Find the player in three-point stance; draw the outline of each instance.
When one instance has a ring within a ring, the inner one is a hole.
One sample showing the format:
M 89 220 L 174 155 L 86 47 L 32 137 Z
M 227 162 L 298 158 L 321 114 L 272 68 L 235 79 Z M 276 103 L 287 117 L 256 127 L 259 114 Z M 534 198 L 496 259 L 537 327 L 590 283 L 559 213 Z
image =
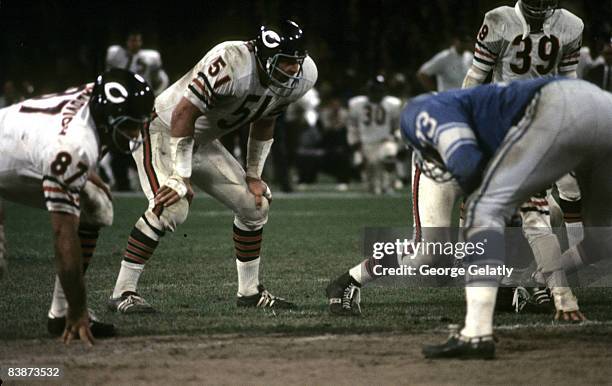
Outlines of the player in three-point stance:
M 57 273 L 51 308 L 49 312 L 48 327 L 50 333 L 59 336 L 63 334 L 64 341 L 79 338 L 92 345 L 94 337 L 107 337 L 115 334 L 114 326 L 97 321 L 86 307 L 86 293 L 83 275 L 95 250 L 99 229 L 112 224 L 113 214 L 110 192 L 94 172 L 102 153 L 111 146 L 128 153 L 137 146 L 141 128 L 148 121 L 154 98 L 152 90 L 142 77 L 125 70 L 115 69 L 100 75 L 94 83 L 60 93 L 27 100 L 0 110 L 0 195 L 3 199 L 31 206 L 45 208 L 50 212 L 55 242 Z

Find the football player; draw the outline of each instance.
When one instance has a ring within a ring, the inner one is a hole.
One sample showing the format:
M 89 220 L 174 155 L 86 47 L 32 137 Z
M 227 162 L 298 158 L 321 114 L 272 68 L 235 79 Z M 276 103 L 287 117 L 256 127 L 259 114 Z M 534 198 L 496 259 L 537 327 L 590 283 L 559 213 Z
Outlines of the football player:
M 452 41 L 452 45 L 448 48 L 441 51 L 421 66 L 417 72 L 416 76 L 423 88 L 428 91 L 444 91 L 452 89 L 461 88 L 463 80 L 473 60 L 473 56 L 470 51 L 473 44 L 473 40 L 459 33 Z
M 401 101 L 396 97 L 385 95 L 385 78 L 381 75 L 377 75 L 374 79 L 369 81 L 366 87 L 367 95 L 355 96 L 348 101 L 349 117 L 347 124 L 347 137 L 349 145 L 363 156 L 365 163 L 365 175 L 369 190 L 373 194 L 378 195 L 384 192 L 390 192 L 393 188 L 393 181 L 396 157 L 398 149 L 394 135 L 399 127 L 399 118 L 401 107 Z
M 156 50 L 150 49 L 142 49 L 143 41 L 141 31 L 132 31 L 128 33 L 125 43 L 125 47 L 118 45 L 113 45 L 108 47 L 106 55 L 106 69 L 119 68 L 126 69 L 142 76 L 153 88 L 156 96 L 160 94 L 169 86 L 169 80 L 168 76 L 162 67 L 162 62 L 160 53 Z
M 157 51 L 152 49 L 142 49 L 143 41 L 141 32 L 135 30 L 128 33 L 125 42 L 125 46 L 115 45 L 110 46 L 107 50 L 106 59 L 106 69 L 115 68 L 121 68 L 129 70 L 140 75 L 153 87 L 156 96 L 168 87 L 169 79 L 162 66 L 161 54 Z M 119 191 L 131 191 L 133 183 L 130 178 L 132 174 L 128 172 L 133 170 L 135 175 L 136 167 L 130 155 L 125 154 L 118 152 L 111 151 L 107 156 L 103 158 L 100 165 L 114 190 Z
M 516 209 L 533 194 L 544 189 L 569 171 L 574 170 L 584 195 L 582 214 L 586 227 L 584 241 L 566 251 L 560 259 L 545 262 L 540 268 L 543 276 L 556 276 L 558 289 L 568 288 L 564 276 L 557 275 L 568 260 L 596 261 L 608 256 L 612 241 L 609 228 L 612 223 L 612 206 L 607 198 L 612 192 L 609 164 L 612 151 L 612 95 L 585 81 L 552 77 L 489 85 L 416 98 L 403 110 L 401 123 L 402 133 L 420 158 L 429 160 L 440 171 L 456 180 L 467 198 L 465 211 L 464 240 L 475 243 L 487 240 L 484 254 L 466 256 L 465 263 L 486 271 L 466 275 L 467 311 L 464 328 L 442 345 L 425 347 L 424 355 L 431 358 L 492 358 L 496 349 L 492 338 L 493 318 L 499 275 L 491 270 L 504 264 L 504 227 Z M 570 317 L 577 321 L 585 319 L 577 308 Z
M 137 292 L 137 283 L 145 265 L 152 255 L 165 232 L 173 231 L 187 218 L 190 202 L 193 196 L 192 183 L 234 211 L 233 235 L 238 276 L 237 305 L 243 307 L 290 308 L 293 304 L 266 291 L 259 281 L 259 270 L 263 228 L 267 221 L 271 192 L 261 178 L 263 167 L 273 142 L 273 133 L 276 117 L 314 86 L 317 78 L 317 70 L 314 62 L 305 50 L 303 30 L 295 23 L 287 20 L 274 27 L 262 26 L 254 41 L 228 41 L 215 46 L 192 69 L 157 98 L 152 123 L 145 131 L 145 145 L 134 154 L 142 187 L 149 202 L 149 207 L 136 223 L 130 235 L 109 307 L 121 313 L 150 312 L 154 309 Z M 250 123 L 246 171 L 221 144 L 217 139 L 223 135 Z
M 551 74 L 559 74 L 574 77 L 578 61 L 583 25 L 580 19 L 566 10 L 556 8 L 556 2 L 519 0 L 514 7 L 499 7 L 487 13 L 477 39 L 473 64 L 466 75 L 463 87 L 469 87 L 484 82 L 489 73 L 493 70 L 493 81 L 500 81 Z M 423 174 L 421 169 L 436 170 L 430 161 L 424 160 L 418 165 L 413 161 L 413 219 L 415 241 L 447 240 L 451 237 L 440 230 L 452 226 L 452 211 L 462 194 L 458 184 L 453 180 L 431 179 L 431 173 Z M 331 312 L 335 314 L 352 315 L 359 312 L 360 288 L 378 277 L 373 272 L 373 268 L 378 262 L 370 257 L 331 282 L 327 289 Z M 558 259 L 561 252 L 557 238 L 550 229 L 548 202 L 544 199 L 535 197 L 522 207 L 522 213 L 525 217 L 526 236 L 531 239 L 534 253 L 538 261 L 548 261 Z M 580 210 L 576 202 L 580 195 L 574 178 L 569 175 L 563 177 L 557 184 L 560 191 L 566 218 L 569 232 L 570 245 L 575 245 L 581 237 L 581 231 L 574 232 Z M 508 304 L 520 309 L 526 305 L 549 304 L 550 298 L 546 289 L 530 288 L 531 293 L 521 289 L 517 293 L 519 297 L 510 296 Z M 578 308 L 570 289 L 556 289 L 553 298 L 556 309 L 562 313 L 561 318 L 573 318 Z M 440 263 L 439 256 L 419 255 L 413 260 L 400 259 L 396 264 L 407 264 L 412 265 Z M 482 41 L 492 41 L 488 49 Z M 536 277 L 543 282 L 543 276 L 538 273 Z M 520 67 L 520 73 L 512 72 Z
M 487 13 L 477 37 L 473 64 L 464 81 L 464 87 L 469 87 L 483 82 L 489 73 L 493 72 L 493 81 L 497 82 L 531 78 L 557 74 L 576 78 L 582 40 L 583 24 L 582 20 L 567 10 L 558 8 L 558 1 L 548 0 L 519 0 L 514 7 L 502 6 Z M 574 245 L 581 239 L 580 204 L 580 193 L 573 177 L 569 174 L 557 182 L 561 207 L 564 213 L 570 245 Z M 527 204 L 522 211 L 535 208 L 539 211 L 547 211 L 547 207 L 531 206 Z
M 99 228 L 112 224 L 113 214 L 109 190 L 93 172 L 104 149 L 112 146 L 129 153 L 137 144 L 141 128 L 148 121 L 154 98 L 152 90 L 142 77 L 125 70 L 115 69 L 101 74 L 94 83 L 38 98 L 30 99 L 0 110 L 0 198 L 36 207 L 45 207 L 50 213 L 55 242 L 55 251 L 58 271 L 48 323 L 49 331 L 54 335 L 63 335 L 65 343 L 76 337 L 92 345 L 94 336 L 114 336 L 114 326 L 96 321 L 86 307 L 86 293 L 83 275 L 95 250 Z M 4 251 L 3 241 L 0 250 Z
M 576 78 L 584 25 L 581 19 L 565 9 L 559 9 L 557 0 L 519 0 L 514 7 L 504 6 L 494 9 L 487 13 L 477 36 L 473 63 L 464 81 L 464 87 L 470 87 L 482 83 L 491 72 L 494 82 L 499 82 L 553 75 L 560 75 Z M 529 199 L 520 209 L 525 235 L 532 247 L 537 262 L 559 259 L 561 252 L 558 240 L 551 227 L 549 202 L 545 191 Z M 582 237 L 582 224 L 580 218 L 580 191 L 573 175 L 568 174 L 556 182 L 567 230 L 569 245 L 574 246 Z M 531 297 L 537 302 L 545 304 L 550 301 L 545 292 L 540 288 L 531 288 Z M 536 273 L 537 282 L 543 284 L 541 275 Z M 530 300 L 522 298 L 518 307 Z M 558 299 L 557 304 L 565 303 L 562 299 Z M 525 290 L 518 294 L 529 294 Z

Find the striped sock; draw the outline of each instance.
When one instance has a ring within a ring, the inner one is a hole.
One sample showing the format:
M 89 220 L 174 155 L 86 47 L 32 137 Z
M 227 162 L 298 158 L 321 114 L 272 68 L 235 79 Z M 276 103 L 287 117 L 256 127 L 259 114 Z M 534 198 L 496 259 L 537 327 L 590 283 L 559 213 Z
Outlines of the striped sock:
M 126 291 L 136 292 L 136 290 L 139 278 L 144 269 L 144 266 L 150 258 L 158 245 L 159 240 L 154 240 L 146 235 L 136 227 L 134 227 L 128 240 L 120 270 L 113 293 L 113 298 L 119 297 Z
M 242 230 L 235 225 L 233 227 L 233 237 L 237 261 L 246 262 L 254 260 L 260 256 L 263 228 L 253 231 Z
M 158 245 L 159 241 L 149 237 L 135 227 L 131 232 L 124 254 L 124 260 L 131 263 L 145 265 L 150 258 Z
M 83 267 L 83 272 L 86 272 L 95 251 L 99 234 L 99 230 L 96 228 L 79 228 L 78 234 L 80 239 L 81 247 L 82 251 Z
M 258 293 L 257 287 L 259 283 L 258 275 L 259 271 L 260 254 L 262 238 L 263 228 L 255 231 L 246 231 L 241 229 L 234 225 L 233 228 L 233 238 L 235 247 L 238 278 L 238 291 L 239 295 L 246 296 L 252 295 Z

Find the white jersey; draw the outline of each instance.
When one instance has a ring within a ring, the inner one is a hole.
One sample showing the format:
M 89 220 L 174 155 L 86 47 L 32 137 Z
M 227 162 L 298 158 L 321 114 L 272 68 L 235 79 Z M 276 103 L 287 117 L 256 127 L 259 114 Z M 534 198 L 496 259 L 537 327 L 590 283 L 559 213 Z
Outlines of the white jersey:
M 568 74 L 576 71 L 578 65 L 584 25 L 581 19 L 565 9 L 558 9 L 544 22 L 543 31 L 532 33 L 517 3 L 514 8 L 505 6 L 494 9 L 486 14 L 481 28 L 477 37 L 473 65 L 487 73 L 493 70 L 493 81 L 495 82 L 534 78 L 547 75 Z
M 169 82 L 168 77 L 162 67 L 161 55 L 158 51 L 150 49 L 142 49 L 132 56 L 124 47 L 117 45 L 113 45 L 108 48 L 106 58 L 106 69 L 117 68 L 125 69 L 141 75 L 154 90 L 156 95 L 159 94 L 168 87 Z
M 429 76 L 435 76 L 437 81 L 437 91 L 441 92 L 444 91 L 461 88 L 464 79 L 469 69 L 473 59 L 473 55 L 469 52 L 465 52 L 460 55 L 453 46 L 440 52 L 420 67 L 419 71 Z
M 368 96 L 357 96 L 350 99 L 348 103 L 349 112 L 348 127 L 348 141 L 351 145 L 356 143 L 371 144 L 381 142 L 393 138 L 394 133 L 399 127 L 399 121 L 401 110 L 401 100 L 392 96 L 385 96 L 379 103 L 375 103 L 369 100 Z
M 79 216 L 80 212 L 79 194 L 87 180 L 89 171 L 95 169 L 99 158 L 100 146 L 97 131 L 88 107 L 93 84 L 78 88 L 69 89 L 62 93 L 27 100 L 0 110 L 0 176 L 12 176 L 16 182 L 25 179 L 40 180 L 46 206 L 49 211 L 65 212 Z M 19 187 L 0 184 L 0 195 L 19 201 Z
M 317 81 L 317 69 L 311 57 L 306 57 L 302 66 L 302 78 L 289 96 L 278 96 L 268 88 L 262 85 L 258 74 L 257 61 L 250 43 L 242 41 L 228 41 L 214 47 L 186 74 L 155 99 L 155 110 L 159 118 L 169 130 L 173 110 L 184 96 L 203 113 L 195 122 L 195 140 L 200 145 L 207 144 L 229 132 L 261 118 L 275 117 L 285 111 L 288 105 L 302 97 Z

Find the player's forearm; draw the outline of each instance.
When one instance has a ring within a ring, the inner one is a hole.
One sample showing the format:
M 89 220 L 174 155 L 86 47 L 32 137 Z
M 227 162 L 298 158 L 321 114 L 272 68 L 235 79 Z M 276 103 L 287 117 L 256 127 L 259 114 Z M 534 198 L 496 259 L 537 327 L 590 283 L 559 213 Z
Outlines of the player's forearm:
M 255 122 L 251 125 L 249 138 L 247 146 L 247 164 L 246 171 L 247 177 L 255 178 L 257 179 L 261 178 L 266 159 L 270 152 L 273 141 L 274 125 L 275 121 L 272 119 L 266 119 Z
M 428 91 L 436 91 L 437 87 L 434 81 L 431 77 L 424 73 L 419 71 L 418 73 L 417 71 L 417 78 L 424 89 Z
M 191 175 L 191 168 L 194 145 L 195 121 L 202 113 L 190 102 L 183 98 L 179 103 L 172 113 L 170 134 L 171 132 L 171 155 L 174 168 L 174 174 L 183 178 L 189 178 Z
M 468 88 L 476 86 L 482 84 L 486 79 L 488 74 L 482 70 L 472 65 L 468 71 L 462 85 L 462 88 Z
M 57 270 L 58 275 L 66 296 L 69 305 L 69 309 L 72 316 L 78 316 L 86 312 L 86 292 L 82 268 L 82 253 L 78 235 L 78 218 L 70 214 L 59 212 L 52 212 L 51 219 L 55 241 L 55 251 Z
M 569 78 L 576 79 L 578 78 L 578 75 L 576 70 L 573 71 L 564 73 L 561 73 L 559 74 Z

